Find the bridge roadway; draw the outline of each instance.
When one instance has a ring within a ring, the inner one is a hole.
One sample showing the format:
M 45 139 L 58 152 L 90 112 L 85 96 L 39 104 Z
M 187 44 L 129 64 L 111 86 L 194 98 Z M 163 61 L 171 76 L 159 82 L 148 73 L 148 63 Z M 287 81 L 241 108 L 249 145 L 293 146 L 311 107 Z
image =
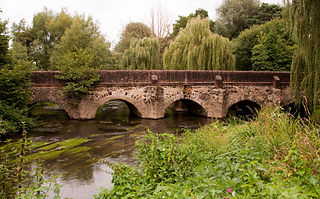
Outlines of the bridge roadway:
M 271 105 L 289 105 L 293 100 L 290 94 L 290 72 L 230 71 L 195 71 L 159 70 L 141 71 L 137 70 L 133 71 L 105 70 L 107 71 L 99 71 L 102 77 L 101 81 L 96 84 L 92 93 L 84 97 L 77 106 L 71 105 L 61 91 L 64 82 L 55 78 L 57 71 L 34 71 L 32 75 L 32 104 L 43 101 L 49 101 L 60 105 L 68 114 L 71 119 L 94 119 L 97 109 L 106 102 L 110 100 L 122 100 L 127 104 L 131 112 L 142 118 L 155 119 L 163 118 L 166 109 L 174 104 L 178 102 L 182 102 L 190 112 L 207 117 L 224 118 L 231 107 L 243 102 L 250 102 L 260 107 Z

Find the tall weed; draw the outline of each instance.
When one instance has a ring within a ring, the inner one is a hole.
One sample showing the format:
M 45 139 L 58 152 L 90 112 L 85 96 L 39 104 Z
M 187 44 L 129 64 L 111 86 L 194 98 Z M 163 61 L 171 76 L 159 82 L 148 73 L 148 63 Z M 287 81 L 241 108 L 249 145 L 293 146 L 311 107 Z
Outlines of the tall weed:
M 256 119 L 249 122 L 235 122 L 227 124 L 217 122 L 206 126 L 194 132 L 186 131 L 180 138 L 167 134 L 156 135 L 150 132 L 146 137 L 136 143 L 138 153 L 137 157 L 139 165 L 131 167 L 124 165 L 114 165 L 114 189 L 101 191 L 95 198 L 289 198 L 320 198 L 320 176 L 319 172 L 320 164 L 319 152 L 320 144 L 320 138 L 318 126 L 283 112 L 278 108 L 268 108 L 261 111 Z

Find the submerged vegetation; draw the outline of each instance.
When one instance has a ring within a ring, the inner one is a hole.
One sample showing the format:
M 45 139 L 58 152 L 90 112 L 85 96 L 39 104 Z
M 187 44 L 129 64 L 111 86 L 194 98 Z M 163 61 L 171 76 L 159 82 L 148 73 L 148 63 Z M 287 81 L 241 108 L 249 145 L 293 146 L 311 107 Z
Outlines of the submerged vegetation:
M 56 177 L 53 176 L 49 177 L 47 176 L 45 177 L 43 169 L 41 165 L 40 159 L 30 159 L 27 154 L 34 148 L 43 145 L 43 143 L 39 143 L 34 146 L 31 140 L 27 138 L 27 133 L 23 127 L 22 138 L 18 142 L 14 142 L 5 144 L 0 146 L 0 154 L 4 154 L 0 158 L 0 198 L 44 198 L 48 197 L 48 192 L 54 192 L 55 198 L 59 198 L 60 188 L 61 187 L 56 181 Z
M 49 190 L 53 191 L 58 199 L 60 186 L 53 180 L 45 180 L 41 167 L 34 164 L 36 160 L 52 160 L 62 154 L 71 154 L 75 160 L 97 161 L 78 154 L 87 152 L 91 149 L 84 143 L 90 143 L 90 139 L 78 138 L 52 143 L 47 142 L 32 143 L 26 136 L 26 131 L 34 126 L 34 120 L 29 115 L 31 70 L 60 70 L 56 77 L 66 82 L 62 91 L 73 105 L 77 105 L 81 98 L 92 92 L 94 85 L 102 78 L 95 71 L 102 69 L 135 69 L 202 70 L 287 70 L 291 67 L 291 85 L 297 104 L 304 100 L 307 108 L 314 110 L 311 119 L 319 120 L 320 72 L 319 68 L 320 62 L 320 5 L 319 1 L 305 0 L 287 0 L 283 19 L 278 19 L 283 8 L 276 6 L 260 5 L 258 0 L 243 0 L 240 5 L 238 0 L 224 0 L 223 5 L 218 9 L 219 17 L 216 22 L 209 20 L 206 10 L 198 9 L 195 14 L 180 18 L 175 25 L 175 33 L 170 36 L 158 38 L 152 29 L 141 23 L 128 24 L 121 35 L 120 41 L 115 47 L 114 51 L 110 51 L 111 43 L 106 41 L 97 24 L 92 18 L 77 14 L 73 16 L 63 9 L 59 14 L 47 9 L 34 15 L 31 27 L 27 26 L 25 20 L 13 25 L 11 39 L 7 30 L 7 21 L 0 20 L 0 139 L 5 139 L 16 134 L 22 134 L 21 140 L 15 143 L 0 142 L 0 198 L 45 198 Z M 231 120 L 226 124 L 217 122 L 195 131 L 186 130 L 182 136 L 149 133 L 146 137 L 136 142 L 138 166 L 130 166 L 122 164 L 113 164 L 114 174 L 113 179 L 114 187 L 110 190 L 102 190 L 95 198 L 271 198 L 320 198 L 320 127 L 308 120 L 297 118 L 276 108 L 270 108 L 261 111 L 255 119 L 250 122 Z M 113 140 L 102 140 L 106 146 Z M 123 136 L 119 135 L 111 139 L 117 139 Z M 37 167 L 32 173 L 32 167 Z M 31 150 L 38 152 L 32 154 Z
M 231 121 L 227 124 L 217 122 L 199 129 L 195 132 L 187 131 L 180 137 L 169 134 L 156 135 L 151 132 L 141 140 L 136 142 L 138 166 L 130 166 L 119 164 L 113 165 L 114 173 L 113 180 L 114 188 L 110 190 L 102 190 L 95 198 L 103 198 L 289 198 L 320 198 L 320 134 L 318 126 L 302 119 L 297 119 L 292 116 L 277 109 L 270 108 L 260 112 L 256 119 L 250 122 Z

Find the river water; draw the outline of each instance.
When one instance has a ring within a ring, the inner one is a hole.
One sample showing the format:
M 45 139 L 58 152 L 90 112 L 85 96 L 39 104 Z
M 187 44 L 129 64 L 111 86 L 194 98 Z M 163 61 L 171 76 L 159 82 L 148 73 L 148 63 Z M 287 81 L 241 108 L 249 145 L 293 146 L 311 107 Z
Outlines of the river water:
M 64 197 L 79 199 L 86 198 L 93 198 L 93 195 L 98 193 L 101 187 L 109 189 L 113 186 L 112 181 L 112 170 L 105 162 L 115 163 L 120 162 L 131 164 L 135 164 L 134 153 L 135 152 L 134 145 L 135 141 L 145 135 L 148 129 L 157 133 L 173 133 L 178 134 L 182 132 L 184 128 L 192 129 L 196 129 L 206 124 L 213 122 L 213 120 L 208 118 L 193 116 L 185 112 L 177 112 L 168 110 L 164 119 L 152 120 L 142 119 L 129 115 L 129 110 L 125 103 L 118 101 L 110 101 L 100 108 L 94 120 L 80 121 L 72 120 L 68 119 L 66 113 L 55 106 L 38 106 L 32 109 L 31 113 L 40 117 L 39 126 L 33 129 L 29 136 L 32 139 L 36 146 L 29 158 L 42 161 L 46 172 L 58 176 L 58 182 L 63 185 L 60 196 Z

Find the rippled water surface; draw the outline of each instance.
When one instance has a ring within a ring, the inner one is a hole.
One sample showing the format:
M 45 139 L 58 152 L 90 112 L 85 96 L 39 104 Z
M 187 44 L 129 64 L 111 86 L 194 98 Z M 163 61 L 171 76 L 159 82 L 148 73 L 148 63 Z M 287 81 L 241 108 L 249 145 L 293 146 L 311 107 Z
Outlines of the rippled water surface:
M 154 120 L 141 119 L 130 115 L 127 106 L 122 101 L 110 101 L 97 112 L 96 119 L 84 121 L 70 120 L 67 118 L 66 113 L 55 106 L 42 106 L 36 107 L 32 110 L 32 114 L 40 116 L 40 121 L 41 125 L 33 129 L 29 137 L 38 145 L 31 156 L 36 160 L 43 160 L 46 171 L 59 176 L 58 182 L 64 185 L 61 189 L 61 196 L 78 199 L 85 198 L 92 198 L 94 194 L 97 194 L 102 186 L 106 188 L 112 188 L 112 170 L 103 161 L 114 163 L 117 162 L 123 162 L 129 164 L 134 164 L 134 144 L 136 140 L 146 134 L 147 129 L 157 133 L 179 133 L 184 128 L 195 129 L 213 121 L 207 118 L 192 116 L 185 112 L 180 112 L 168 111 L 164 119 Z

